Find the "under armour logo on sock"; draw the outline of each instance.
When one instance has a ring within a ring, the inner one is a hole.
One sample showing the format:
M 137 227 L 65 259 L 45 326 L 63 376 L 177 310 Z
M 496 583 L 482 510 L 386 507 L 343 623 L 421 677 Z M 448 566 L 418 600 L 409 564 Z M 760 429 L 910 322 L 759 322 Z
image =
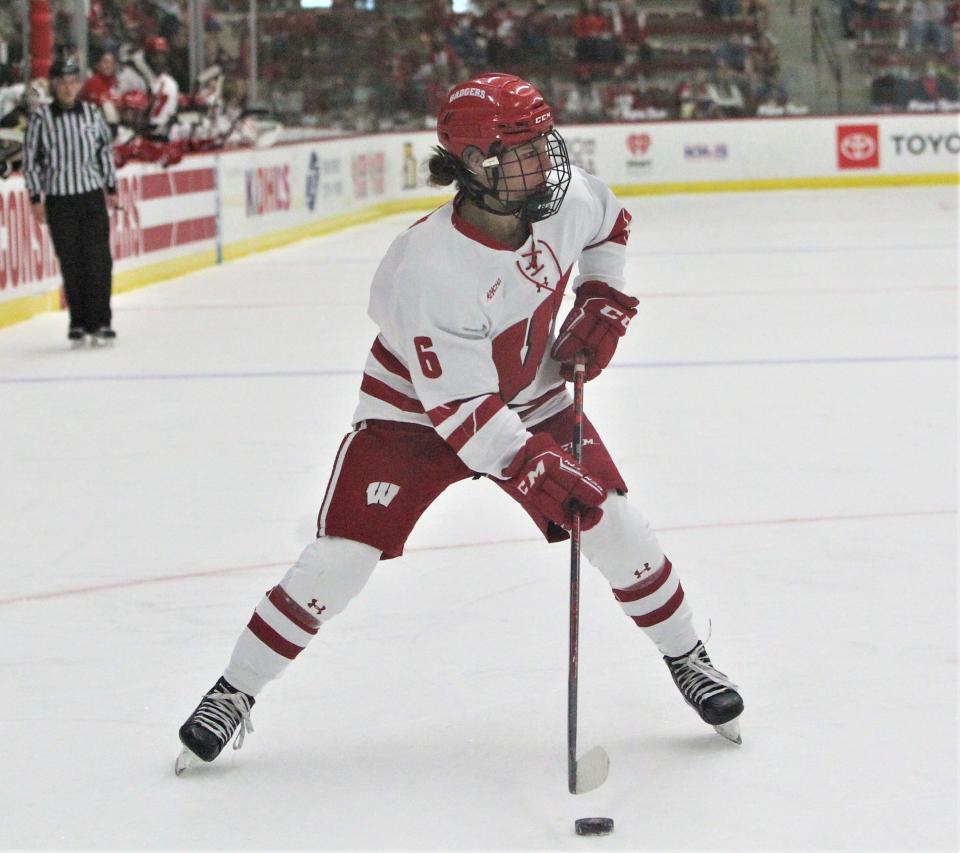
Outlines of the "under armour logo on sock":
M 316 598 L 315 598 L 309 602 L 307 608 L 316 610 L 317 614 L 319 615 L 327 609 L 325 604 L 321 606 Z
M 652 571 L 650 564 L 645 562 L 643 566 L 643 571 L 638 570 L 634 572 L 634 573 L 637 578 L 641 578 L 644 573 Z

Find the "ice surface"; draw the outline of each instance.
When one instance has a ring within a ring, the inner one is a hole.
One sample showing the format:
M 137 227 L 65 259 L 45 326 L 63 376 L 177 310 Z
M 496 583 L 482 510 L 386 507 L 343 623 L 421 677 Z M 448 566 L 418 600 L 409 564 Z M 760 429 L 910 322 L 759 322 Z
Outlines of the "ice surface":
M 579 798 L 566 793 L 565 734 L 567 548 L 540 543 L 524 514 L 488 482 L 461 483 L 436 502 L 412 536 L 406 558 L 381 565 L 364 592 L 259 699 L 245 747 L 188 776 L 174 778 L 178 726 L 217 677 L 254 605 L 310 539 L 332 460 L 354 407 L 361 368 L 375 329 L 364 314 L 368 282 L 388 241 L 415 217 L 393 218 L 121 295 L 114 300 L 118 345 L 112 350 L 70 352 L 64 313 L 41 315 L 0 334 L 0 847 L 463 849 L 957 848 L 957 209 L 955 189 L 920 188 L 628 199 L 634 222 L 627 278 L 643 305 L 611 368 L 586 388 L 586 404 L 679 572 L 716 664 L 743 686 L 742 748 L 722 740 L 683 704 L 654 648 L 620 611 L 598 573 L 583 566 L 579 748 L 604 745 L 613 762 L 607 784 Z M 575 817 L 614 816 L 617 831 L 606 839 L 576 837 Z

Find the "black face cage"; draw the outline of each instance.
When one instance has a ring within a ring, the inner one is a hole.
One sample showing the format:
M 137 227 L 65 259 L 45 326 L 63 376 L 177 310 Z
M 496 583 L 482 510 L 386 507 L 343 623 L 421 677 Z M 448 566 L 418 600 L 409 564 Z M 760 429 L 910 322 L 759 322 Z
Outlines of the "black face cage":
M 558 212 L 568 189 L 571 177 L 571 167 L 565 142 L 556 130 L 551 130 L 542 137 L 546 142 L 546 154 L 552 166 L 547 170 L 542 170 L 539 157 L 532 157 L 519 161 L 521 169 L 519 177 L 523 179 L 523 198 L 507 200 L 500 195 L 502 176 L 500 154 L 493 154 L 482 162 L 492 184 L 491 188 L 485 186 L 458 160 L 457 179 L 466 195 L 479 206 L 491 213 L 502 215 L 512 215 L 525 222 L 535 222 L 545 220 Z M 496 199 L 497 207 L 491 207 L 487 199 Z

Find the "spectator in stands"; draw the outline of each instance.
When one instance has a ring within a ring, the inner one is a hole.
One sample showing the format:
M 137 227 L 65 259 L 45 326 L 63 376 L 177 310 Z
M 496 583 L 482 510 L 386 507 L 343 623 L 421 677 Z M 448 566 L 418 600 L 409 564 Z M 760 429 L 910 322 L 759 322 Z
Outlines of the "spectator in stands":
M 121 13 L 124 29 L 128 36 L 128 40 L 134 44 L 140 44 L 144 39 L 146 34 L 157 32 L 158 22 L 149 5 L 135 0 L 125 0 Z
M 514 63 L 518 57 L 519 36 L 516 18 L 508 6 L 507 0 L 495 0 L 481 20 L 481 25 L 487 36 L 487 61 L 494 66 Z
M 747 73 L 753 95 L 758 98 L 762 90 L 772 87 L 778 87 L 781 74 L 781 63 L 778 50 L 769 34 L 765 33 L 757 40 L 752 49 L 747 68 Z
M 619 47 L 613 37 L 612 21 L 599 9 L 597 0 L 582 0 L 573 22 L 572 29 L 576 42 L 576 60 L 580 63 L 604 63 L 617 61 L 621 59 Z
M 886 112 L 905 109 L 911 97 L 913 85 L 902 69 L 893 69 L 883 73 L 872 80 L 870 88 L 870 95 L 872 108 L 877 111 Z
M 916 81 L 912 94 L 912 100 L 924 103 L 937 103 L 941 101 L 956 102 L 958 98 L 958 88 L 956 83 L 938 67 L 936 63 L 931 61 L 926 63 L 925 67 Z
M 568 92 L 563 105 L 564 122 L 589 122 L 601 120 L 604 116 L 604 110 L 599 87 L 591 78 L 588 68 L 582 68 L 577 77 L 577 82 Z
M 676 94 L 679 118 L 684 119 L 701 119 L 711 117 L 711 113 L 714 103 L 708 91 L 709 81 L 706 71 L 697 71 L 692 81 L 683 81 L 678 87 Z
M 931 38 L 935 45 L 938 52 L 947 53 L 950 34 L 947 25 L 948 12 L 946 3 L 941 0 L 929 0 L 928 5 L 930 12 L 930 21 L 928 29 Z
M 722 63 L 741 73 L 746 73 L 748 69 L 751 41 L 748 35 L 731 34 L 714 52 L 715 63 L 718 67 Z
M 104 0 L 90 0 L 88 8 L 87 21 L 89 39 L 103 42 L 110 37 L 107 11 L 105 7 Z
M 721 118 L 741 117 L 746 114 L 746 103 L 743 89 L 733 69 L 722 61 L 717 64 L 716 71 L 707 86 L 707 95 L 712 103 L 710 113 L 712 117 Z
M 700 0 L 700 9 L 701 13 L 705 18 L 722 19 L 731 19 L 736 17 L 741 13 L 740 4 L 740 0 Z
M 478 32 L 476 28 L 476 20 L 472 14 L 465 14 L 449 21 L 445 34 L 446 42 L 472 74 L 486 63 L 487 51 L 486 41 Z
M 779 64 L 771 64 L 761 68 L 755 82 L 755 86 L 752 98 L 759 105 L 785 107 L 789 100 L 789 95 L 779 75 Z M 777 114 L 770 109 L 769 114 Z
M 545 64 L 552 61 L 552 47 L 550 33 L 553 22 L 553 17 L 547 8 L 546 0 L 536 0 L 522 20 L 519 27 L 521 56 L 528 62 L 540 64 Z
M 947 47 L 947 34 L 945 25 L 947 13 L 946 7 L 942 0 L 913 0 L 911 7 L 908 43 L 911 50 L 918 52 L 925 50 L 931 41 L 936 50 L 945 52 Z M 899 0 L 897 11 L 902 12 L 905 6 L 905 0 Z
M 431 32 L 442 32 L 447 29 L 454 15 L 451 6 L 450 0 L 428 0 L 423 11 L 422 16 L 425 29 Z
M 863 34 L 863 40 L 869 43 L 873 29 L 876 25 L 879 9 L 877 0 L 840 0 L 840 25 L 845 39 L 855 39 L 858 32 Z
M 851 22 L 855 37 L 858 30 L 862 35 L 864 43 L 871 44 L 873 31 L 876 27 L 879 10 L 878 5 L 878 0 L 844 0 L 844 3 L 850 7 Z
M 622 47 L 625 56 L 628 62 L 640 64 L 645 67 L 649 66 L 653 57 L 653 50 L 648 43 L 649 31 L 647 24 L 647 13 L 637 8 L 636 0 L 622 0 L 616 9 L 613 21 L 614 32 Z
M 326 100 L 329 110 L 327 121 L 329 125 L 341 129 L 350 129 L 351 118 L 351 111 L 353 104 L 352 89 L 348 84 L 345 75 L 337 74 L 331 76 L 327 89 Z
M 756 32 L 761 33 L 766 31 L 769 27 L 769 10 L 767 0 L 747 0 L 744 10 L 745 14 L 753 21 Z

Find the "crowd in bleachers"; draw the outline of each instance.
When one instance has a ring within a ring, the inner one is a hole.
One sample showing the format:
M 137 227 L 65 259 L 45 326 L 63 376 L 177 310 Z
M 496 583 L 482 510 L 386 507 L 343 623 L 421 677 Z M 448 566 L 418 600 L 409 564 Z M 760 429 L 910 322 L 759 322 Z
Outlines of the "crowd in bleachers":
M 303 9 L 299 0 L 260 0 L 258 7 L 258 96 L 284 117 L 315 126 L 358 131 L 423 126 L 430 122 L 445 91 L 458 80 L 488 69 L 512 71 L 528 77 L 549 96 L 565 122 L 736 116 L 787 110 L 790 95 L 782 79 L 776 39 L 768 30 L 769 16 L 766 0 L 676 0 L 652 5 L 644 0 L 478 0 L 465 12 L 454 12 L 451 0 L 364 3 L 334 0 L 330 9 Z M 170 46 L 168 70 L 184 93 L 192 89 L 187 70 L 186 0 L 91 0 L 88 27 L 94 51 L 110 50 L 121 65 L 149 36 L 162 36 Z M 224 99 L 241 105 L 247 98 L 251 56 L 245 0 L 207 0 L 204 33 L 207 61 L 224 69 Z M 54 21 L 59 44 L 69 42 L 69 3 L 60 2 Z
M 957 109 L 960 101 L 960 0 L 838 0 L 839 21 L 843 38 L 851 44 L 857 66 L 867 72 L 870 80 L 870 101 L 877 111 Z
M 320 16 L 297 10 L 296 0 L 275 0 L 262 18 L 272 42 L 262 70 L 265 82 L 296 81 L 291 88 L 303 97 L 295 106 L 297 114 L 319 124 L 360 130 L 423 125 L 435 112 L 445 91 L 458 80 L 488 69 L 511 71 L 531 80 L 547 95 L 564 121 L 608 121 L 674 117 L 693 118 L 754 114 L 760 107 L 786 109 L 789 97 L 781 75 L 775 39 L 766 30 L 769 15 L 765 0 L 675 0 L 667 11 L 636 0 L 583 0 L 579 3 L 538 0 L 477 0 L 467 12 L 454 12 L 450 0 L 430 0 L 407 4 L 399 15 L 380 4 L 374 10 L 358 9 L 351 0 L 335 0 L 331 11 Z M 735 52 L 735 63 L 724 54 Z
M 511 71 L 532 80 L 547 95 L 564 122 L 731 117 L 804 112 L 784 77 L 777 38 L 771 30 L 768 0 L 475 0 L 466 11 L 454 11 L 452 0 L 379 0 L 375 3 L 334 0 L 329 8 L 304 9 L 299 0 L 258 0 L 257 101 L 291 123 L 351 131 L 428 127 L 446 90 L 457 81 L 487 69 Z M 955 96 L 960 0 L 835 0 L 839 27 L 855 48 L 859 61 L 874 74 L 874 101 L 881 108 L 915 100 Z M 92 65 L 107 52 L 123 68 L 151 36 L 163 38 L 168 46 L 167 73 L 176 81 L 180 93 L 192 96 L 199 86 L 188 73 L 187 0 L 90 0 L 88 22 Z M 248 0 L 206 0 L 203 26 L 206 63 L 222 70 L 222 102 L 235 112 L 250 105 L 251 45 L 247 14 Z M 16 82 L 23 64 L 15 11 L 5 4 L 0 14 L 0 85 Z M 56 42 L 69 51 L 71 2 L 53 0 Z

